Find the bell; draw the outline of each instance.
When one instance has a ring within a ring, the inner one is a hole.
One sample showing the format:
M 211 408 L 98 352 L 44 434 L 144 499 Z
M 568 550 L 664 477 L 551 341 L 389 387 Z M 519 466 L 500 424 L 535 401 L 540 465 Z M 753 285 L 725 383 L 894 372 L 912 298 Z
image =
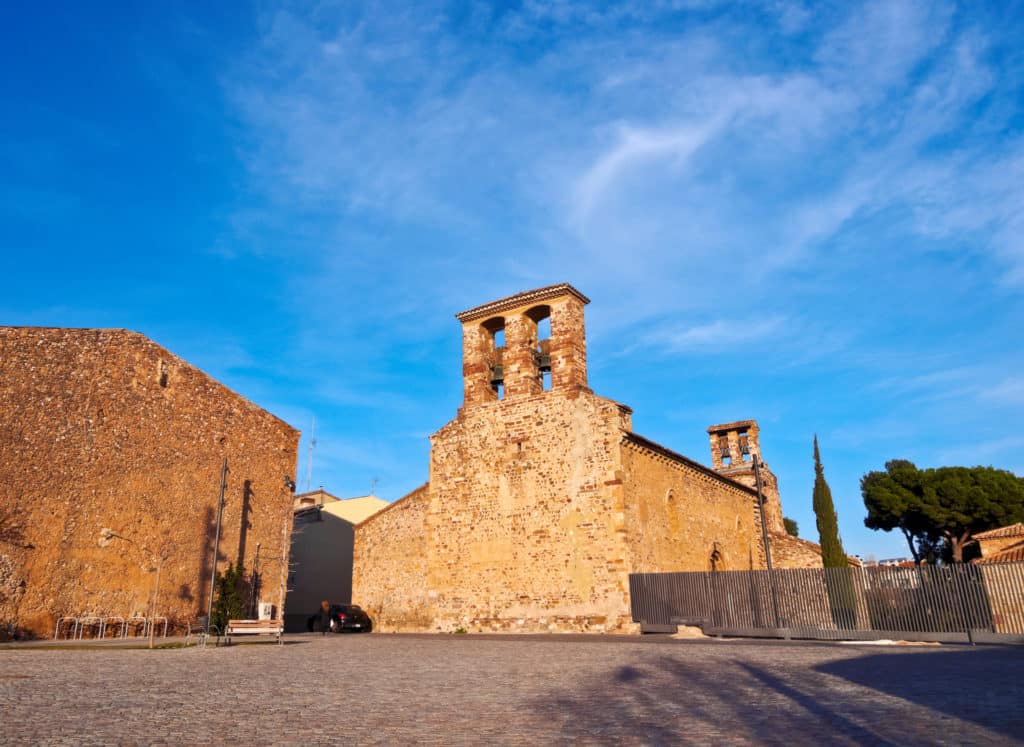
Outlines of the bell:
M 542 353 L 537 356 L 537 365 L 540 372 L 551 372 L 551 355 Z
M 503 366 L 499 364 L 491 367 L 491 378 L 490 383 L 493 385 L 503 384 Z

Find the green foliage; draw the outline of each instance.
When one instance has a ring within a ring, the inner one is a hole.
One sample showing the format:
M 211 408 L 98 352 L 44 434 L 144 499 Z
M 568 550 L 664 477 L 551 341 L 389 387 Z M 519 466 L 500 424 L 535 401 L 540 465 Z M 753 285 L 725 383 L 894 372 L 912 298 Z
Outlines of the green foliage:
M 223 573 L 218 573 L 215 582 L 215 597 L 211 617 L 211 624 L 223 632 L 229 620 L 236 619 L 244 619 L 246 612 L 244 589 L 245 579 L 244 566 L 240 564 L 236 567 L 232 562 Z
M 973 534 L 1024 520 L 1024 480 L 1010 472 L 989 467 L 946 467 L 920 470 L 911 461 L 893 460 L 886 463 L 886 472 L 872 471 L 861 477 L 861 491 L 868 513 L 865 524 L 869 528 L 887 531 L 900 529 L 916 562 L 933 562 L 941 558 L 958 562 L 969 559 Z
M 465 635 L 467 634 L 467 630 L 463 627 L 459 627 L 459 628 L 454 629 L 453 634 L 458 635 Z
M 799 530 L 798 523 L 794 520 L 788 517 L 783 517 L 783 521 L 786 533 L 791 536 L 795 537 L 799 537 Z
M 822 553 L 823 564 L 825 568 L 848 568 L 848 561 L 839 536 L 838 521 L 830 489 L 825 479 L 816 436 L 814 442 L 815 480 L 813 491 L 813 505 Z

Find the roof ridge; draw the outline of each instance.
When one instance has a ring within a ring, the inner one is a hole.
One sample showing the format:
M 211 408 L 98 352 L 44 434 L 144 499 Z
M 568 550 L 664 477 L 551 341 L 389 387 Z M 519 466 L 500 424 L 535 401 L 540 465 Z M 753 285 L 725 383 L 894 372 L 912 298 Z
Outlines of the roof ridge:
M 570 284 L 565 282 L 530 290 L 524 291 L 468 309 L 455 315 L 456 319 L 463 323 L 472 320 L 486 317 L 499 312 L 529 303 L 547 300 L 563 295 L 574 295 L 586 305 L 591 301 Z

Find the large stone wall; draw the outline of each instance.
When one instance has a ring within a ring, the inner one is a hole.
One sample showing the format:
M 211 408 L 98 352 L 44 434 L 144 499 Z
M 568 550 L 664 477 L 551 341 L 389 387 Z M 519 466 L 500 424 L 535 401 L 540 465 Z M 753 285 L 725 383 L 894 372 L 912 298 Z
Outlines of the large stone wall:
M 370 615 L 377 631 L 432 630 L 436 595 L 431 595 L 427 587 L 428 536 L 426 522 L 429 498 L 428 486 L 424 485 L 355 527 L 355 541 L 352 588 L 353 602 L 361 605 Z
M 221 565 L 241 561 L 251 570 L 258 550 L 262 584 L 258 598 L 281 607 L 291 525 L 291 497 L 283 481 L 295 471 L 298 432 L 143 336 L 129 331 L 26 328 L 0 328 L 0 523 L 8 528 L 0 534 L 0 568 L 9 568 L 0 582 L 0 626 L 9 634 L 51 636 L 57 616 L 87 613 L 125 616 L 148 611 L 154 588 L 154 556 L 163 555 L 157 613 L 184 620 L 205 611 L 222 460 L 227 457 L 230 468 L 220 543 Z
M 721 570 L 747 570 L 765 567 L 755 495 L 751 491 L 665 450 L 645 444 L 635 437 L 626 437 L 622 454 L 622 476 L 626 494 L 627 536 L 632 572 L 639 573 Z
M 817 568 L 823 568 L 820 546 L 813 542 L 785 534 L 773 533 L 770 538 L 773 566 L 782 569 Z
M 622 531 L 625 519 L 621 490 L 615 485 L 619 439 L 629 425 L 629 412 L 616 403 L 585 392 L 556 391 L 500 401 L 467 410 L 432 437 L 430 483 L 428 587 L 437 593 L 437 627 L 494 630 L 616 629 L 628 622 L 626 551 Z
M 623 537 L 625 517 L 622 495 L 615 477 L 619 440 L 629 424 L 628 409 L 587 392 L 542 394 L 499 401 L 469 409 L 432 436 L 430 485 L 356 527 L 354 601 L 369 609 L 379 630 L 613 630 L 629 625 L 627 555 Z

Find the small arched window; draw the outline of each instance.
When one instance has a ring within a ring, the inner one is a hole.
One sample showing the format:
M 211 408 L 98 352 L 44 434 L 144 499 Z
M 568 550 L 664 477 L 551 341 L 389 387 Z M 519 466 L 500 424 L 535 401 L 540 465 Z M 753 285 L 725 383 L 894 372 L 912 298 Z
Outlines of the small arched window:
M 540 305 L 530 309 L 525 313 L 526 317 L 533 321 L 536 326 L 536 335 L 532 343 L 534 351 L 534 358 L 538 376 L 542 382 L 542 388 L 545 392 L 551 389 L 551 357 L 550 353 L 551 331 L 551 307 L 546 305 Z
M 724 557 L 717 542 L 714 541 L 709 558 L 709 562 L 710 570 L 713 572 L 720 570 L 724 570 Z
M 504 389 L 503 358 L 505 347 L 505 321 L 503 317 L 495 317 L 482 323 L 481 327 L 485 330 L 488 336 L 488 356 L 490 375 L 490 384 L 499 399 L 503 399 Z

